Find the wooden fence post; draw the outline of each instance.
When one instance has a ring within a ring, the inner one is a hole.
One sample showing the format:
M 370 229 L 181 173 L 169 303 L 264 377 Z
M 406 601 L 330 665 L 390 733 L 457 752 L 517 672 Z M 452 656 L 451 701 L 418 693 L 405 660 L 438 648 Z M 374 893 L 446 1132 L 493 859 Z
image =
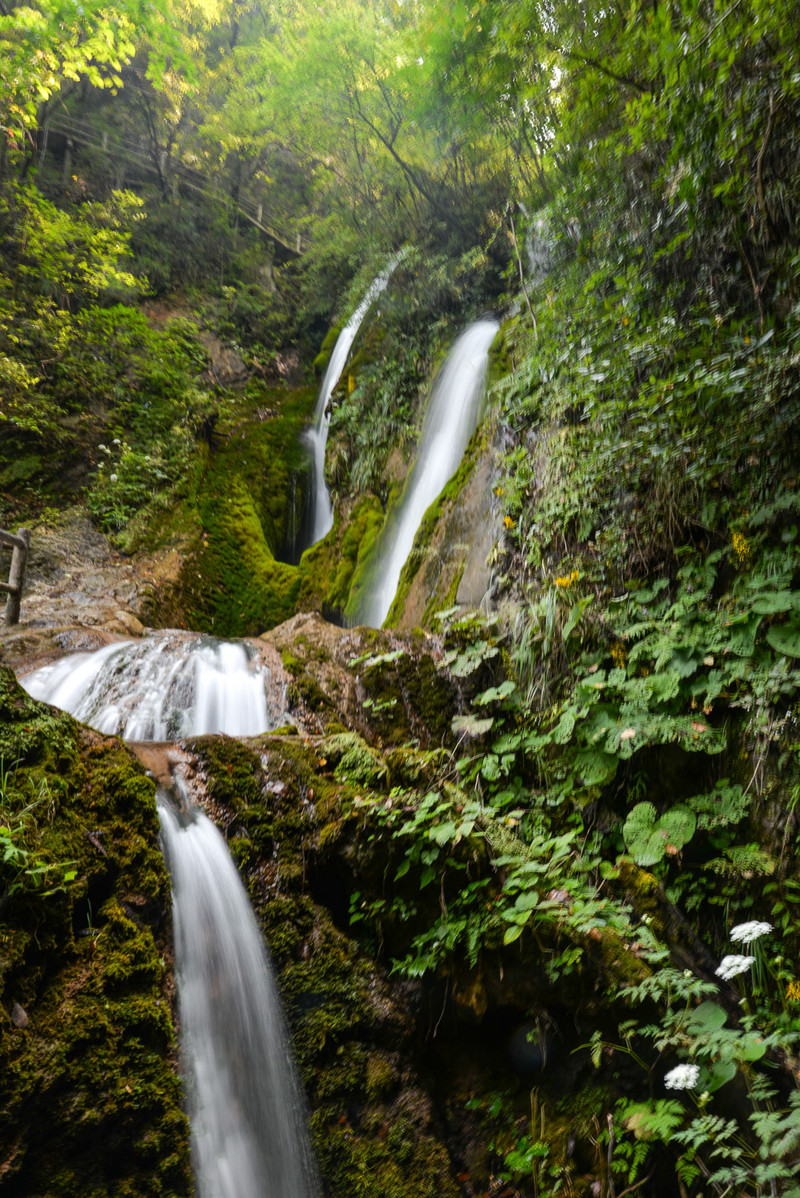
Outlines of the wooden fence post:
M 17 536 L 0 531 L 0 542 L 13 548 L 8 583 L 0 583 L 0 591 L 5 591 L 8 595 L 5 613 L 5 623 L 10 626 L 19 622 L 20 607 L 31 537 L 31 532 L 27 529 L 20 529 Z

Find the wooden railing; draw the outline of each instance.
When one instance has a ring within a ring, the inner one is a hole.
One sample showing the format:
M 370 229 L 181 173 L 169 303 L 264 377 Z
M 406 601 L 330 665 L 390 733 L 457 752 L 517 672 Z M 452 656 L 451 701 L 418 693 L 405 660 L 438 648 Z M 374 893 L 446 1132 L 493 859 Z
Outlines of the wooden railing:
M 0 546 L 12 548 L 12 554 L 8 582 L 0 582 L 0 592 L 8 595 L 5 613 L 5 624 L 12 625 L 18 623 L 20 615 L 20 606 L 31 536 L 30 529 L 20 529 L 16 535 L 0 529 Z

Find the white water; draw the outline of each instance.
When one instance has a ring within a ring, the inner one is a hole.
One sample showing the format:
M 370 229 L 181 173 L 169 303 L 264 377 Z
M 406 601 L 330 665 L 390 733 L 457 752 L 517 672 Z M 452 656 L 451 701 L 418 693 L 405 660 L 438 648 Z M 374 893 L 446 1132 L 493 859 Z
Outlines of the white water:
M 312 1198 L 319 1193 L 315 1167 L 306 1136 L 303 1099 L 295 1074 L 269 957 L 245 891 L 220 832 L 200 810 L 191 806 L 179 814 L 163 793 L 159 797 L 162 839 L 172 880 L 176 967 L 181 1023 L 180 1046 L 190 1105 L 192 1148 L 198 1198 Z
M 33 697 L 56 705 L 104 734 L 120 735 L 128 741 L 165 740 L 220 732 L 235 736 L 254 736 L 287 722 L 283 687 L 275 683 L 270 672 L 247 643 L 227 642 L 200 635 L 166 632 L 131 642 L 115 642 L 94 652 L 70 655 L 21 679 L 21 683 Z
M 324 472 L 326 446 L 330 422 L 329 400 L 340 378 L 356 336 L 365 315 L 373 301 L 386 287 L 392 273 L 401 258 L 399 253 L 390 262 L 386 269 L 373 281 L 364 298 L 338 336 L 322 382 L 315 407 L 312 426 L 305 432 L 305 440 L 311 451 L 313 470 L 310 504 L 311 509 L 309 522 L 310 536 L 307 547 L 317 543 L 329 532 L 333 525 L 333 512 Z
M 398 508 L 383 530 L 377 552 L 379 559 L 375 569 L 375 583 L 362 602 L 360 621 L 376 628 L 382 626 L 396 594 L 401 572 L 412 548 L 415 536 L 426 510 L 436 498 L 457 469 L 478 421 L 480 403 L 488 361 L 488 351 L 499 327 L 496 321 L 482 320 L 471 325 L 455 342 L 435 382 L 421 433 L 417 457 L 410 472 Z

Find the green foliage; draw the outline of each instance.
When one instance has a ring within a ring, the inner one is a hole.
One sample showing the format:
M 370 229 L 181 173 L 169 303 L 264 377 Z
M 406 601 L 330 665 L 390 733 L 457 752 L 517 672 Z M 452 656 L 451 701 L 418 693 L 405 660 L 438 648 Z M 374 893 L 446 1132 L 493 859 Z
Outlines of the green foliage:
M 97 88 L 116 88 L 122 86 L 121 65 L 133 56 L 137 37 L 150 34 L 160 39 L 163 53 L 180 54 L 164 4 L 152 3 L 144 8 L 133 0 L 123 0 L 111 10 L 100 0 L 88 0 L 80 6 L 55 0 L 34 0 L 32 4 L 15 5 L 0 15 L 0 52 L 4 124 L 13 150 L 23 151 L 25 135 L 35 126 L 40 106 L 57 94 L 67 81 L 86 80 Z M 152 64 L 155 71 L 157 60 L 155 55 Z
M 46 776 L 40 779 L 34 796 L 29 798 L 16 782 L 16 769 L 8 769 L 0 756 L 0 844 L 0 876 L 3 880 L 4 899 L 26 889 L 50 894 L 74 881 L 78 873 L 71 867 L 75 862 L 55 862 L 48 859 L 48 853 L 37 847 L 41 839 L 38 822 L 52 822 L 55 804 L 49 790 Z M 61 874 L 57 880 L 53 874 Z

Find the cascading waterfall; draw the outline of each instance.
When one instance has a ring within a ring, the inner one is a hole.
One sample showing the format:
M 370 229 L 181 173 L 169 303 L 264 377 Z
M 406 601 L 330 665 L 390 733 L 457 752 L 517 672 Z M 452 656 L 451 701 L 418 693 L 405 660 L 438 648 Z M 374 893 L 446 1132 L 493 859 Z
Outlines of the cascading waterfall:
M 181 1020 L 180 1049 L 190 1111 L 193 1162 L 199 1198 L 315 1198 L 321 1191 L 306 1131 L 304 1101 L 296 1077 L 269 956 L 244 889 L 223 837 L 203 812 L 189 801 L 181 778 L 174 779 L 178 804 L 163 790 L 157 796 L 163 847 L 172 878 L 176 969 Z M 134 642 L 112 643 L 93 653 L 71 655 L 20 680 L 30 694 L 65 709 L 101 731 L 138 741 L 223 731 L 233 736 L 254 736 L 286 720 L 284 694 L 251 645 L 168 631 Z
M 361 604 L 360 622 L 379 628 L 387 616 L 398 587 L 401 571 L 410 553 L 417 530 L 426 511 L 458 468 L 477 423 L 490 346 L 500 326 L 494 320 L 481 320 L 470 326 L 455 342 L 434 384 L 420 437 L 418 453 L 397 508 L 384 527 L 373 564 L 374 583 L 367 590 Z
M 387 286 L 390 277 L 402 255 L 397 253 L 382 273 L 373 281 L 364 298 L 338 336 L 321 385 L 314 412 L 312 425 L 304 435 L 311 452 L 313 469 L 308 526 L 310 532 L 306 548 L 318 542 L 329 532 L 333 524 L 333 511 L 324 473 L 325 455 L 330 420 L 329 401 L 340 378 L 359 328 L 372 302 Z
M 163 740 L 214 733 L 242 736 L 255 736 L 286 722 L 285 694 L 251 646 L 193 634 L 168 632 L 152 635 L 135 642 L 115 642 L 91 653 L 72 654 L 21 679 L 21 683 L 33 697 L 52 703 L 104 734 L 119 735 L 128 741 Z
M 157 798 L 164 849 L 172 880 L 177 985 L 181 1020 L 181 1056 L 189 1095 L 193 1160 L 199 1198 L 315 1198 L 319 1191 L 314 1160 L 306 1138 L 304 1104 L 295 1073 L 270 960 L 247 897 L 222 835 L 199 809 L 190 805 L 179 812 L 163 791 Z

